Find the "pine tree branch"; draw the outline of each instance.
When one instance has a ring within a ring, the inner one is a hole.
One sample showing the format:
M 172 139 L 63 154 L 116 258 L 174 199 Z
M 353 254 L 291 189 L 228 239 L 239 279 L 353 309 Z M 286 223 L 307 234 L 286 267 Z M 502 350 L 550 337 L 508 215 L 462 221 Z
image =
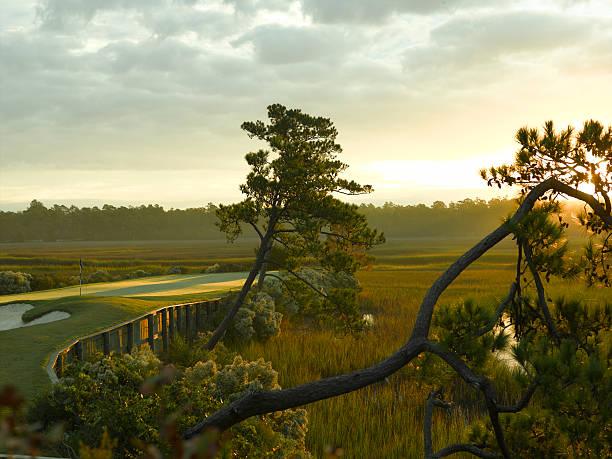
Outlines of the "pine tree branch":
M 517 283 L 513 282 L 511 286 L 508 294 L 504 301 L 498 306 L 496 310 L 495 315 L 489 324 L 477 332 L 474 336 L 476 338 L 480 337 L 487 333 L 494 328 L 497 323 L 502 316 L 506 308 L 514 299 L 518 290 Z
M 533 277 L 538 295 L 538 300 L 541 311 L 544 315 L 547 327 L 552 338 L 559 347 L 561 339 L 558 331 L 554 323 L 550 314 L 543 285 L 536 267 L 533 261 L 531 249 L 527 243 L 523 243 L 525 257 Z
M 464 361 L 450 351 L 443 348 L 431 341 L 426 341 L 425 346 L 426 350 L 442 358 L 446 363 L 450 365 L 461 378 L 473 387 L 483 393 L 491 421 L 498 445 L 505 459 L 511 459 L 510 452 L 504 438 L 504 434 L 499 421 L 495 390 L 490 380 L 484 376 L 476 376 Z
M 501 413 L 516 413 L 520 411 L 526 407 L 536 390 L 539 385 L 539 381 L 534 381 L 528 388 L 523 395 L 519 401 L 514 405 L 509 406 L 497 405 L 497 411 Z

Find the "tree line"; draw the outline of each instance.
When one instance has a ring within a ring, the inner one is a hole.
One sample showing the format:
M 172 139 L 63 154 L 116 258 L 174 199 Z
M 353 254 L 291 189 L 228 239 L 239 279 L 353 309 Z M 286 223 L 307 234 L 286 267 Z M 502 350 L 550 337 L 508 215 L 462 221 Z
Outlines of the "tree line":
M 101 207 L 82 207 L 58 205 L 47 207 L 40 201 L 34 199 L 26 210 L 16 212 L 0 211 L 0 242 L 42 241 L 101 240 L 194 240 L 223 239 L 224 235 L 215 224 L 217 206 L 210 204 L 201 208 L 173 209 L 167 210 L 158 205 L 123 206 L 117 207 L 107 204 Z M 466 237 L 477 236 L 499 224 L 501 219 L 510 213 L 516 205 L 512 199 L 492 199 L 488 201 L 470 198 L 448 204 L 438 201 L 429 206 L 424 204 L 412 205 L 400 205 L 388 202 L 381 206 L 361 204 L 358 211 L 366 216 L 370 226 L 384 232 L 387 237 Z M 245 232 L 249 232 L 251 228 L 245 228 Z

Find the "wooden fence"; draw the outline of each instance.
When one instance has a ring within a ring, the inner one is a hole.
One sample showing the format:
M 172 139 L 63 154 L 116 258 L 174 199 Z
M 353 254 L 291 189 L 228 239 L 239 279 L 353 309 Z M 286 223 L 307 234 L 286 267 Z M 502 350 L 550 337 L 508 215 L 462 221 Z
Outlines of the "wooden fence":
M 47 372 L 52 382 L 56 383 L 63 374 L 66 367 L 75 360 L 86 360 L 88 355 L 97 352 L 109 355 L 128 352 L 134 347 L 144 347 L 148 346 L 156 353 L 168 350 L 169 341 L 177 334 L 185 338 L 191 338 L 204 328 L 205 319 L 218 309 L 221 299 L 217 298 L 211 300 L 173 305 L 160 308 L 131 320 L 95 333 L 80 338 L 53 353 L 46 367 Z

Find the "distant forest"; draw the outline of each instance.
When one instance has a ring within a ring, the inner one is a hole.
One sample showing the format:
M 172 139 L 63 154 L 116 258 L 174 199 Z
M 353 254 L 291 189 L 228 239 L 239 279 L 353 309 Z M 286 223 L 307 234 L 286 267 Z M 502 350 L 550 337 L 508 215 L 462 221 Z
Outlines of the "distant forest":
M 115 240 L 200 240 L 225 238 L 215 225 L 216 218 L 215 214 L 216 206 L 209 204 L 205 207 L 167 210 L 158 205 L 125 206 L 82 207 L 57 205 L 47 208 L 41 201 L 33 200 L 26 210 L 18 212 L 0 211 L 0 242 L 38 241 L 63 241 L 86 240 L 94 241 Z M 406 206 L 389 203 L 379 206 L 361 204 L 360 211 L 367 216 L 370 225 L 384 232 L 387 237 L 394 238 L 417 237 L 463 237 L 482 236 L 484 232 L 494 229 L 515 206 L 514 200 L 504 199 L 480 200 L 465 199 L 447 205 L 439 200 L 428 206 L 423 204 Z

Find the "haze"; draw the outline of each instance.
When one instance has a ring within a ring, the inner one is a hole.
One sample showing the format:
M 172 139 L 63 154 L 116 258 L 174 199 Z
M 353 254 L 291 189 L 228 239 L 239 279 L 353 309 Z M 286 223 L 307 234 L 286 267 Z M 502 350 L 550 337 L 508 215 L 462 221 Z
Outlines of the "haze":
M 378 203 L 391 201 L 402 204 L 491 197 L 501 192 L 487 188 L 478 176 L 478 169 L 513 159 L 515 130 L 524 124 L 539 125 L 550 118 L 560 126 L 581 124 L 592 117 L 610 125 L 612 101 L 612 4 L 607 1 L 478 1 L 250 0 L 201 1 L 195 0 L 3 0 L 0 21 L 1 74 L 0 173 L 0 210 L 22 210 L 30 200 L 81 205 L 158 203 L 168 207 L 193 207 L 241 199 L 238 188 L 247 171 L 243 154 L 260 147 L 239 128 L 243 120 L 265 119 L 267 105 L 276 102 L 334 120 L 344 152 L 340 158 L 350 165 L 345 177 L 373 184 L 377 192 L 359 201 Z

